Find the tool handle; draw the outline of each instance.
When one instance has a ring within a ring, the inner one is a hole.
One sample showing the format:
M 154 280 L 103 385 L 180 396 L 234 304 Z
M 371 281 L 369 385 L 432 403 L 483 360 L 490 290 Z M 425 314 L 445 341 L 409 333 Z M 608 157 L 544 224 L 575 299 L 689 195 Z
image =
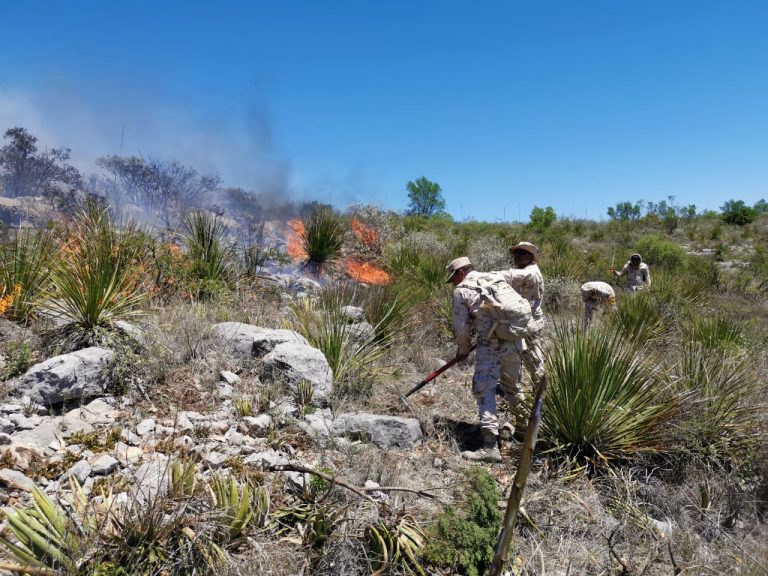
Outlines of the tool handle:
M 410 391 L 405 394 L 406 398 L 413 394 L 419 390 L 446 371 L 452 367 L 459 361 L 457 357 L 449 361 L 441 367 L 433 372 L 413 387 Z M 476 348 L 476 343 L 470 348 L 470 352 Z

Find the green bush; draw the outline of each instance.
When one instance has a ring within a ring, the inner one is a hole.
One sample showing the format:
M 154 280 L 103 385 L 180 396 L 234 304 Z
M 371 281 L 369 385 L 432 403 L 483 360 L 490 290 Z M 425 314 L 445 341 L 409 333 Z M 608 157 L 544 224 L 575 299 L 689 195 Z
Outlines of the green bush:
M 686 258 L 685 250 L 678 244 L 660 235 L 648 235 L 637 241 L 635 250 L 642 255 L 643 259 L 647 264 L 673 269 L 681 268 L 685 264 Z
M 544 442 L 574 461 L 598 463 L 614 458 L 622 458 L 646 451 L 656 451 L 664 449 L 662 441 L 664 426 L 677 411 L 677 402 L 673 399 L 664 399 L 665 383 L 640 346 L 623 338 L 620 332 L 610 328 L 598 327 L 586 330 L 578 325 L 556 325 L 553 347 L 548 356 L 547 370 L 550 378 L 543 414 L 541 437 Z
M 428 543 L 424 553 L 425 560 L 433 565 L 449 569 L 452 573 L 470 576 L 480 576 L 486 573 L 493 559 L 496 541 L 501 525 L 501 515 L 498 505 L 499 496 L 494 478 L 485 469 L 477 468 L 466 472 L 466 480 L 468 484 L 462 492 L 463 496 L 459 509 L 448 506 L 428 532 Z

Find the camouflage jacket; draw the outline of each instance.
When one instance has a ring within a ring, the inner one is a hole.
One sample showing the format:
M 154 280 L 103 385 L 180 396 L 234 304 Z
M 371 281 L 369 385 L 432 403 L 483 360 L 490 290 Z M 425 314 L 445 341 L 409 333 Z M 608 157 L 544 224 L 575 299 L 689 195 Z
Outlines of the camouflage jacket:
M 508 283 L 522 296 L 531 304 L 532 316 L 534 320 L 541 321 L 544 317 L 541 305 L 544 294 L 544 280 L 538 265 L 534 263 L 529 265 L 524 268 L 512 268 L 500 272 Z
M 641 262 L 638 266 L 633 266 L 629 260 L 624 265 L 621 270 L 616 272 L 616 276 L 627 276 L 627 289 L 632 291 L 651 286 L 651 279 L 649 269 L 647 264 Z
M 479 314 L 480 306 L 482 302 L 480 294 L 476 289 L 470 287 L 466 281 L 477 282 L 478 277 L 492 275 L 497 273 L 483 273 L 476 271 L 470 271 L 463 282 L 454 289 L 453 298 L 452 319 L 454 335 L 458 348 L 458 354 L 464 354 L 469 353 L 473 327 L 478 336 L 478 344 L 488 343 L 487 335 L 493 327 L 494 321 L 488 314 Z

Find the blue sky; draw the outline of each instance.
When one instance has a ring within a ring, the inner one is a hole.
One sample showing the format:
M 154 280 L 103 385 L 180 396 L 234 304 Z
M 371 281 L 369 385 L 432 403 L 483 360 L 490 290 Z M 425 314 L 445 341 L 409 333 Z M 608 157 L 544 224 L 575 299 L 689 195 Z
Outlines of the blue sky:
M 400 210 L 407 208 L 406 182 L 423 175 L 441 184 L 449 212 L 458 219 L 526 220 L 532 207 L 552 205 L 561 216 L 604 218 L 606 207 L 622 200 L 661 200 L 673 194 L 679 203 L 714 209 L 732 197 L 752 203 L 768 194 L 768 3 L 762 1 L 655 1 L 651 0 L 459 2 L 447 1 L 226 1 L 19 2 L 0 0 L 0 128 L 24 125 L 49 146 L 70 145 L 76 165 L 90 171 L 97 156 L 116 153 L 172 157 L 221 176 L 226 184 L 306 200 L 328 201 L 342 207 L 352 202 L 369 202 Z

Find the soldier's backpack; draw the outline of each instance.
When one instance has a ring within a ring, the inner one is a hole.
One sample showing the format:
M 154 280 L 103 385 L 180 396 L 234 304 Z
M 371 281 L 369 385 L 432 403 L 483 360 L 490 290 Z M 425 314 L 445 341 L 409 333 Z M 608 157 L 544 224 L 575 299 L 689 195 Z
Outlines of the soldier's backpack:
M 486 337 L 507 340 L 518 340 L 536 331 L 536 323 L 532 319 L 532 315 L 530 303 L 508 284 L 502 276 L 494 274 L 484 274 L 475 280 L 469 281 L 465 280 L 462 284 L 478 291 L 481 298 L 480 313 L 485 313 L 490 315 L 494 322 Z

